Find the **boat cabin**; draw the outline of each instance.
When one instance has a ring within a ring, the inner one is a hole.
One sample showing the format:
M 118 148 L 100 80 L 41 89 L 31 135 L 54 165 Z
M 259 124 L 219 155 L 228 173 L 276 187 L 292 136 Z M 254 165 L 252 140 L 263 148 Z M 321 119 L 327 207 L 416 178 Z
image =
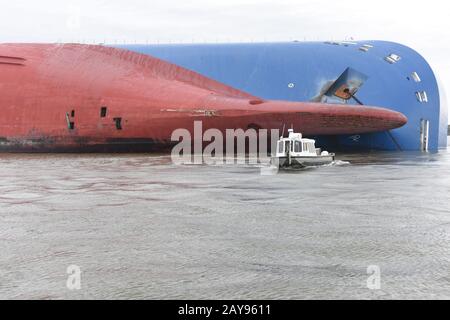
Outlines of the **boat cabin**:
M 302 133 L 294 133 L 294 130 L 290 129 L 288 138 L 282 138 L 278 141 L 276 157 L 288 157 L 289 155 L 294 157 L 298 156 L 299 157 L 317 156 L 321 154 L 320 149 L 316 149 L 315 144 L 315 140 L 307 139 L 302 138 Z

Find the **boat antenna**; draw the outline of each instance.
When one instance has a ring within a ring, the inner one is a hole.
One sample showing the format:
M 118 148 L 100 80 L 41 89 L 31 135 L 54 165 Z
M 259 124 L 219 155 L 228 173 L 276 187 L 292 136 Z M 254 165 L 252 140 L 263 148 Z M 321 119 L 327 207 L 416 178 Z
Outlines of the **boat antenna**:
M 285 126 L 287 125 L 283 124 L 283 128 L 281 137 L 284 137 L 285 130 Z

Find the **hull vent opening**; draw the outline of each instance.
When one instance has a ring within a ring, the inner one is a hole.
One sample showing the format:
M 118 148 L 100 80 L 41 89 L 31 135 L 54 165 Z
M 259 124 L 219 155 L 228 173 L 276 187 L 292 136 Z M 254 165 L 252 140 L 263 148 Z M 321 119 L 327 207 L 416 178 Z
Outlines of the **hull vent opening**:
M 422 119 L 421 121 L 420 132 L 420 141 L 421 147 L 420 147 L 422 152 L 428 152 L 429 150 L 429 140 L 430 124 L 429 120 Z
M 115 125 L 117 130 L 122 130 L 122 118 L 115 118 L 113 119 L 115 123 Z
M 421 79 L 417 72 L 414 72 L 411 74 L 411 78 L 417 83 L 421 82 Z
M 394 64 L 400 61 L 401 59 L 401 57 L 399 55 L 395 54 L 391 54 L 385 58 L 385 62 L 386 61 L 391 64 Z
M 0 64 L 8 65 L 23 66 L 25 65 L 25 62 L 27 60 L 21 57 L 6 56 L 0 55 Z
M 66 117 L 67 127 L 69 130 L 74 130 L 75 128 L 75 123 L 71 118 L 71 117 L 73 118 L 75 114 L 74 111 L 73 109 L 69 115 L 69 112 L 66 113 Z
M 416 96 L 417 100 L 421 103 L 428 103 L 428 99 L 427 92 L 425 91 L 418 91 L 420 92 L 416 92 Z
M 374 47 L 371 45 L 366 44 L 362 46 L 359 48 L 360 51 L 367 52 L 372 48 Z
M 107 116 L 107 107 L 101 107 L 100 113 L 100 117 L 103 118 Z

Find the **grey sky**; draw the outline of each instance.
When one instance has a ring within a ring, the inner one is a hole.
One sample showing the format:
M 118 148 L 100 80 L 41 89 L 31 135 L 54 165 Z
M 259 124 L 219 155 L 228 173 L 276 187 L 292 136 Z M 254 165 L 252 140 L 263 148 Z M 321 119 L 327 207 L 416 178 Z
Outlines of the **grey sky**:
M 0 1 L 0 42 L 83 42 L 92 43 L 107 42 L 111 43 L 158 42 L 205 42 L 254 41 L 315 40 L 368 39 L 396 41 L 411 46 L 425 56 L 450 92 L 450 60 L 448 56 L 450 49 L 450 31 L 449 4 L 442 0 L 411 0 L 407 1 L 383 0 L 372 1 L 352 0 L 316 0 L 312 1 L 298 0 L 228 0 L 224 1 L 204 0 L 121 0 L 75 0 L 66 2 L 51 0 L 34 1 L 30 0 Z

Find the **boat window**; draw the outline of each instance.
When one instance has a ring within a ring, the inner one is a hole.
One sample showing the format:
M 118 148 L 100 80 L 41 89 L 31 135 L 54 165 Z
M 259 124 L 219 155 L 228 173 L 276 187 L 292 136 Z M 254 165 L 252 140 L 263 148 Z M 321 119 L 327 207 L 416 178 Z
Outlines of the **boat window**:
M 296 141 L 295 144 L 295 151 L 296 153 L 300 153 L 301 151 L 301 143 L 298 141 Z
M 282 154 L 284 151 L 284 147 L 283 149 L 284 145 L 284 144 L 281 140 L 278 145 L 278 153 Z
M 285 141 L 285 150 L 284 148 L 285 152 L 289 152 L 290 148 L 290 144 L 289 141 Z

